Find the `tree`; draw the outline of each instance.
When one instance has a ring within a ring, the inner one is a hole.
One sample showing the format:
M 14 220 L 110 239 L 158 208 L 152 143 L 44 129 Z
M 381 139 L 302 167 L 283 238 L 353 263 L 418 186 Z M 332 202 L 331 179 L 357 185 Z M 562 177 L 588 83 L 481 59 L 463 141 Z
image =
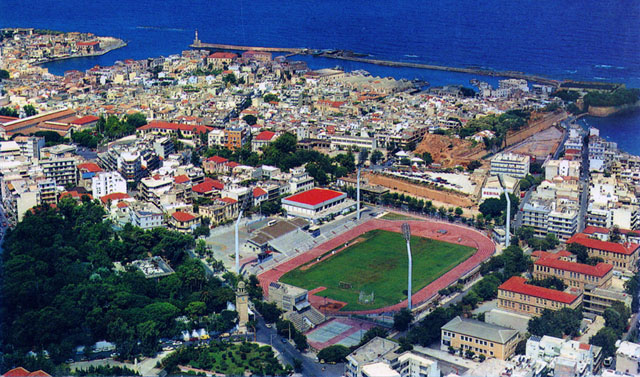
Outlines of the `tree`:
M 350 349 L 344 346 L 340 345 L 334 345 L 325 348 L 320 351 L 317 356 L 319 360 L 324 360 L 325 363 L 335 363 L 344 362 L 347 355 L 351 353 Z
M 481 161 L 475 160 L 473 161 L 472 161 L 468 164 L 467 168 L 469 171 L 473 171 L 478 168 L 480 168 L 482 165 Z
M 485 218 L 494 218 L 500 216 L 504 208 L 500 199 L 494 198 L 489 198 L 480 203 L 479 210 Z
M 251 114 L 247 114 L 242 118 L 248 125 L 252 126 L 256 124 L 257 122 L 257 117 Z
M 393 328 L 399 331 L 403 331 L 407 330 L 410 324 L 413 319 L 413 315 L 407 308 L 403 308 L 398 312 L 394 316 L 394 321 Z
M 602 347 L 602 351 L 603 357 L 609 357 L 614 355 L 616 350 L 615 344 L 619 337 L 615 330 L 609 327 L 604 327 L 588 340 L 590 344 Z
M 9 107 L 4 107 L 0 108 L 0 116 L 6 116 L 13 117 L 17 118 L 19 115 L 18 111 L 16 109 Z
M 378 150 L 374 150 L 371 155 L 370 160 L 373 165 L 375 165 L 382 160 L 383 156 L 383 154 L 382 152 Z
M 277 95 L 272 93 L 267 93 L 263 98 L 264 102 L 268 103 L 273 102 L 279 102 L 279 99 Z
M 588 259 L 589 259 L 588 252 L 586 246 L 582 245 L 578 243 L 572 243 L 568 244 L 566 249 L 573 254 L 576 255 L 576 259 L 578 263 L 586 264 Z
M 34 106 L 30 104 L 23 106 L 23 110 L 24 110 L 26 116 L 28 117 L 36 115 L 38 113 Z
M 196 301 L 189 303 L 187 307 L 185 308 L 185 312 L 193 319 L 197 318 L 204 315 L 206 312 L 206 304 L 203 302 L 199 301 Z
M 458 217 L 462 215 L 463 213 L 463 212 L 462 208 L 458 207 L 455 208 L 455 213 Z
M 9 79 L 10 78 L 10 74 L 9 71 L 2 69 L 0 69 L 0 81 L 5 79 Z
M 229 73 L 222 78 L 223 83 L 232 85 L 236 85 L 237 81 L 236 77 L 233 73 Z
M 427 166 L 433 163 L 433 159 L 432 155 L 428 152 L 424 152 L 421 156 L 424 162 Z
M 263 318 L 266 323 L 272 323 L 277 322 L 282 312 L 275 303 L 264 302 L 259 300 L 256 304 L 256 308 L 260 313 L 263 317 Z
M 361 346 L 365 344 L 376 337 L 386 338 L 388 335 L 388 330 L 385 329 L 380 327 L 373 327 L 365 332 L 358 346 Z
M 137 112 L 136 113 L 129 115 L 126 116 L 126 122 L 128 126 L 128 129 L 130 133 L 134 133 L 136 129 L 143 126 L 147 124 L 146 116 L 143 113 Z

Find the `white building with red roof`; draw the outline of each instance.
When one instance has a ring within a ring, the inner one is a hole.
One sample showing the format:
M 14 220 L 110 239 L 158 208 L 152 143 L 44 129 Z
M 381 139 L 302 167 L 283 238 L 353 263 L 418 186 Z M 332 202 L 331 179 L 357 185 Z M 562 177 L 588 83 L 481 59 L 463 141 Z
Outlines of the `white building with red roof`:
M 355 206 L 355 202 L 347 198 L 346 193 L 341 192 L 329 189 L 315 188 L 282 199 L 282 206 L 289 216 L 296 217 L 301 217 L 316 222 L 319 220 L 330 218 L 342 212 L 346 212 L 351 208 Z
M 234 53 L 226 52 L 214 52 L 207 57 L 207 64 L 212 65 L 216 69 L 223 69 L 224 65 L 228 65 L 238 56 Z
M 277 136 L 276 132 L 270 131 L 263 131 L 256 135 L 253 139 L 251 143 L 252 151 L 257 152 L 261 152 L 262 148 L 268 145 L 272 142 L 276 140 Z
M 76 119 L 70 123 L 74 125 L 78 126 L 79 130 L 83 130 L 93 128 L 97 125 L 97 123 L 100 118 L 96 116 L 90 115 Z
M 263 189 L 259 187 L 255 187 L 253 190 L 253 205 L 256 206 L 260 205 L 264 201 L 268 200 L 268 192 Z

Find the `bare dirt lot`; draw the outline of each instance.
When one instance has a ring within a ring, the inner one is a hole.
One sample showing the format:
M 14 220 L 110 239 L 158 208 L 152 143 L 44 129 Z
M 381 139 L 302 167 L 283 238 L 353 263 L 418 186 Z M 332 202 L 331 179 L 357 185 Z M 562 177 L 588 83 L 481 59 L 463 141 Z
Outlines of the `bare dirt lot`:
M 434 162 L 441 164 L 443 168 L 453 167 L 457 165 L 467 166 L 471 161 L 478 160 L 487 153 L 482 142 L 473 147 L 472 141 L 464 140 L 449 136 L 433 134 L 425 134 L 424 138 L 415 150 L 416 153 L 420 153 L 429 152 L 433 158 Z

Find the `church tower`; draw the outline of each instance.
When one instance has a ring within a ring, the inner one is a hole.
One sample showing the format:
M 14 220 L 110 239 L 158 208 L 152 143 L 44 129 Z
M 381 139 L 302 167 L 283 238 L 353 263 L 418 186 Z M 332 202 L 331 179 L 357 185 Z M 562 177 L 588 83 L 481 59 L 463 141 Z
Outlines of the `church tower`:
M 245 283 L 242 281 L 240 281 L 237 286 L 236 295 L 236 310 L 238 313 L 238 333 L 247 333 L 246 323 L 248 322 L 248 294 L 245 287 Z

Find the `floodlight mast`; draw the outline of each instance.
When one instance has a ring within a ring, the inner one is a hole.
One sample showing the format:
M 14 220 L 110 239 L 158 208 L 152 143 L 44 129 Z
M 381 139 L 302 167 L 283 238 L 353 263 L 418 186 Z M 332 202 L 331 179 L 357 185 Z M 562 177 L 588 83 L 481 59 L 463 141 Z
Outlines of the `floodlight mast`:
M 243 211 L 241 210 L 235 224 L 235 270 L 237 274 L 240 274 L 239 257 L 239 224 L 242 217 Z
M 358 165 L 357 174 L 357 220 L 360 220 L 360 214 L 361 210 L 360 205 L 360 177 L 361 169 L 360 165 Z
M 509 193 L 505 187 L 504 192 L 507 204 L 506 213 L 505 242 L 505 247 L 509 247 L 510 245 L 510 225 L 511 209 L 510 211 L 511 203 Z
M 403 223 L 402 226 L 403 235 L 406 241 L 407 250 L 408 258 L 408 289 L 407 293 L 408 297 L 408 308 L 410 312 L 412 308 L 412 260 L 410 244 L 411 235 L 410 226 L 408 223 Z

